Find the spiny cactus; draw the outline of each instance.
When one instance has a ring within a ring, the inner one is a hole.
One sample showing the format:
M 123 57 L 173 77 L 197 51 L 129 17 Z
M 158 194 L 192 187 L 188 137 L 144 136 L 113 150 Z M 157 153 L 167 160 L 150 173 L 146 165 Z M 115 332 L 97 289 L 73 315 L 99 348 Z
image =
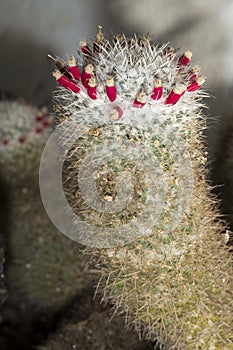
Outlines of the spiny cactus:
M 210 187 L 205 179 L 207 158 L 202 132 L 205 127 L 205 118 L 201 111 L 202 103 L 201 99 L 208 95 L 200 88 L 205 80 L 199 73 L 199 67 L 190 65 L 192 53 L 188 51 L 181 55 L 167 44 L 160 46 L 147 37 L 116 35 L 112 41 L 105 39 L 100 27 L 92 50 L 86 42 L 81 42 L 82 53 L 76 59 L 72 56 L 68 63 L 56 60 L 57 69 L 53 74 L 61 86 L 55 95 L 58 127 L 56 135 L 64 163 L 63 172 L 63 185 L 66 197 L 73 211 L 72 223 L 76 224 L 76 236 L 73 231 L 65 233 L 80 243 L 87 245 L 87 251 L 92 254 L 96 269 L 102 274 L 98 287 L 103 293 L 103 300 L 113 302 L 116 313 L 125 313 L 126 325 L 133 325 L 140 334 L 151 340 L 157 339 L 168 349 L 233 349 L 233 318 L 231 310 L 233 305 L 232 259 L 224 242 L 225 225 L 220 219 L 216 201 L 211 194 Z M 69 212 L 64 209 L 64 218 Z
M 12 290 L 17 290 L 42 305 L 58 304 L 73 296 L 77 291 L 88 283 L 88 279 L 81 271 L 82 259 L 78 257 L 77 250 L 74 243 L 60 234 L 51 222 L 44 209 L 41 200 L 39 190 L 39 168 L 40 160 L 44 146 L 51 132 L 51 119 L 44 108 L 40 110 L 19 100 L 5 100 L 0 102 L 1 134 L 1 141 L 0 174 L 8 188 L 9 205 L 8 220 L 9 244 L 12 258 L 8 268 L 8 282 Z M 0 215 L 3 215 L 4 207 Z

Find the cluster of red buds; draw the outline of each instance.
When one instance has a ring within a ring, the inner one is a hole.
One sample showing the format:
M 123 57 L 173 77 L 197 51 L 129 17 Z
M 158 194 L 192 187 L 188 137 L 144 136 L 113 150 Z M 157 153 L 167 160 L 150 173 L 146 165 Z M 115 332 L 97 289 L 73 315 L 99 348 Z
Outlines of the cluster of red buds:
M 48 55 L 55 60 L 57 68 L 53 74 L 59 84 L 64 88 L 77 95 L 84 93 L 88 99 L 95 100 L 100 98 L 110 102 L 118 101 L 123 96 L 119 91 L 117 72 L 112 71 L 104 80 L 99 77 L 96 72 L 96 63 L 116 47 L 123 50 L 127 47 L 128 50 L 134 49 L 138 46 L 141 50 L 154 50 L 155 56 L 157 47 L 152 45 L 148 48 L 149 39 L 145 38 L 139 38 L 135 37 L 128 39 L 122 34 L 114 36 L 113 45 L 107 40 L 104 37 L 101 26 L 99 26 L 99 30 L 93 45 L 92 49 L 87 42 L 82 40 L 80 43 L 81 53 L 81 58 L 78 59 L 84 63 L 81 68 L 73 54 L 67 63 Z M 175 105 L 184 94 L 193 92 L 197 90 L 204 84 L 205 80 L 204 76 L 199 76 L 200 70 L 199 66 L 191 66 L 190 63 L 192 55 L 191 51 L 185 51 L 180 57 L 172 47 L 166 46 L 163 51 L 163 55 L 168 61 L 172 61 L 176 68 L 176 75 L 169 89 L 164 87 L 164 83 L 162 78 L 158 72 L 154 78 L 154 82 L 153 87 L 149 86 L 142 86 L 132 100 L 132 106 L 141 108 L 147 103 L 151 104 L 156 101 L 165 105 Z M 97 90 L 101 85 L 100 91 Z

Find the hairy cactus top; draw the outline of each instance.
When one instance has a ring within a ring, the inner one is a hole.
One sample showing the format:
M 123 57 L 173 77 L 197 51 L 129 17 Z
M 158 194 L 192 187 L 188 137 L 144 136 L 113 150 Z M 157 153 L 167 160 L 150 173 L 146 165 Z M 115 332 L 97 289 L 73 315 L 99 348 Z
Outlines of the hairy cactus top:
M 193 100 L 201 94 L 197 90 L 205 83 L 205 78 L 199 74 L 201 69 L 197 66 L 190 64 L 192 54 L 189 50 L 180 54 L 167 44 L 160 46 L 146 37 L 137 37 L 136 35 L 129 39 L 123 34 L 115 36 L 112 42 L 105 39 L 100 25 L 99 32 L 96 37 L 92 50 L 84 40 L 80 42 L 82 55 L 78 55 L 77 59 L 72 55 L 67 63 L 57 59 L 56 64 L 59 69 L 54 72 L 54 76 L 63 89 L 58 93 L 59 101 L 58 109 L 62 106 L 63 114 L 70 116 L 71 111 L 75 113 L 84 107 L 103 108 L 103 105 L 110 104 L 113 110 L 111 116 L 116 119 L 123 117 L 124 106 L 132 106 L 141 108 L 147 105 L 155 112 L 162 113 L 169 115 L 178 107 L 174 106 L 179 102 L 179 110 L 193 110 Z
M 77 157 L 69 165 L 70 176 L 65 185 L 76 189 L 79 173 L 79 187 L 83 195 L 68 199 L 72 204 L 72 208 L 77 211 L 82 223 L 79 227 L 80 237 L 79 242 L 88 245 L 87 226 L 83 224 L 89 212 L 88 224 L 101 226 L 95 242 L 97 246 L 111 246 L 129 242 L 142 235 L 151 233 L 149 226 L 168 226 L 163 232 L 168 232 L 175 224 L 174 217 L 180 218 L 183 206 L 187 207 L 192 189 L 192 166 L 186 140 L 193 124 L 201 130 L 203 119 L 199 111 L 201 104 L 201 97 L 207 95 L 200 88 L 205 80 L 200 74 L 200 67 L 190 64 L 192 54 L 189 50 L 181 55 L 167 45 L 158 46 L 148 38 L 134 36 L 128 39 L 123 34 L 115 36 L 112 43 L 104 38 L 101 25 L 92 50 L 85 41 L 80 43 L 82 53 L 76 58 L 72 55 L 68 62 L 55 59 L 58 69 L 54 71 L 54 76 L 61 87 L 56 93 L 55 98 L 59 125 L 57 129 L 61 145 L 65 150 L 66 159 Z M 133 168 L 136 175 L 137 191 L 133 191 L 127 171 Z M 107 183 L 103 176 L 110 170 L 110 162 L 114 173 Z M 85 158 L 88 150 L 92 149 L 92 156 Z M 140 213 L 138 221 L 132 220 L 136 213 Z M 91 237 L 94 231 L 89 226 Z M 116 228 L 121 235 L 116 235 Z M 93 160 L 99 158 L 98 164 Z M 112 182 L 112 189 L 108 188 Z M 111 235 L 112 241 L 108 243 Z M 125 225 L 123 229 L 122 219 Z M 84 196 L 85 200 L 79 199 Z
M 111 300 L 118 311 L 126 313 L 126 324 L 134 324 L 136 329 L 150 339 L 158 339 L 165 345 L 173 349 L 233 349 L 232 329 L 233 319 L 229 311 L 232 306 L 233 281 L 230 272 L 232 261 L 223 240 L 224 224 L 220 221 L 215 201 L 205 180 L 206 155 L 202 132 L 205 127 L 205 118 L 200 111 L 202 98 L 208 95 L 200 88 L 205 80 L 200 74 L 200 68 L 191 64 L 191 51 L 186 51 L 181 54 L 167 45 L 159 46 L 147 37 L 116 35 L 112 41 L 105 40 L 100 27 L 92 48 L 84 40 L 80 44 L 82 53 L 75 59 L 73 55 L 68 62 L 55 59 L 58 68 L 53 75 L 61 86 L 55 95 L 58 126 L 56 136 L 62 155 L 62 166 L 53 168 L 64 174 L 53 173 L 52 177 L 58 199 L 53 198 L 53 203 L 67 202 L 71 206 L 54 210 L 54 205 L 47 206 L 46 190 L 42 188 L 42 198 L 51 218 L 67 236 L 90 247 L 93 255 L 97 254 L 99 263 L 94 265 L 102 275 L 99 286 L 104 290 L 104 300 Z M 41 173 L 41 184 L 46 183 L 47 177 L 43 167 L 50 167 L 50 162 L 42 162 Z

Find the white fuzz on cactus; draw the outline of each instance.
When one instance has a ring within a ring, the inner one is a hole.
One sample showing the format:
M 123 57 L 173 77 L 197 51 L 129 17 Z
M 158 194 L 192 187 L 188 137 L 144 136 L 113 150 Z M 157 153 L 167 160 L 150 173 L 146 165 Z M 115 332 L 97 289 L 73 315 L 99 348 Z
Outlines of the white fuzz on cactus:
M 26 103 L 22 100 L 2 100 L 0 103 L 0 119 L 1 123 L 0 134 L 0 151 L 1 155 L 0 160 L 0 173 L 4 180 L 16 183 L 30 175 L 33 172 L 38 171 L 38 168 L 41 154 L 45 143 L 48 138 L 51 131 L 48 127 L 51 124 L 52 120 L 47 114 L 46 108 L 39 109 Z
M 98 288 L 103 291 L 103 300 L 110 300 L 115 306 L 117 312 L 125 312 L 127 325 L 132 325 L 147 338 L 153 340 L 157 339 L 169 349 L 233 349 L 232 323 L 233 285 L 231 270 L 232 259 L 219 234 L 224 232 L 224 224 L 220 221 L 215 201 L 210 194 L 210 189 L 205 180 L 206 155 L 202 132 L 205 127 L 205 119 L 200 110 L 202 106 L 201 98 L 208 95 L 200 88 L 205 80 L 199 73 L 199 67 L 190 65 L 191 51 L 180 54 L 167 45 L 159 46 L 147 37 L 116 35 L 112 41 L 106 40 L 100 27 L 92 50 L 86 42 L 81 42 L 82 53 L 76 59 L 72 56 L 68 63 L 57 60 L 58 70 L 53 74 L 62 87 L 55 93 L 58 128 L 59 147 L 63 152 L 63 185 L 66 197 L 75 215 L 72 219 L 77 228 L 76 236 L 71 237 L 79 242 L 87 245 L 102 276 Z

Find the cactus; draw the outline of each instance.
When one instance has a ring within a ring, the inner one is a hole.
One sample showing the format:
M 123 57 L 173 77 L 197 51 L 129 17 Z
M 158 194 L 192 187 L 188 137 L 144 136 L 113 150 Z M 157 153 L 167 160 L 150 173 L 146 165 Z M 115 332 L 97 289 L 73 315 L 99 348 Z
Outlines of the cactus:
M 0 149 L 1 155 L 0 164 L 1 170 L 0 175 L 8 182 L 19 183 L 20 180 L 32 175 L 32 172 L 38 172 L 40 157 L 45 143 L 49 135 L 49 129 L 48 127 L 52 121 L 48 116 L 45 108 L 39 109 L 28 104 L 22 100 L 10 100 L 4 99 L 0 101 L 0 117 L 1 121 L 0 138 Z
M 226 235 L 226 225 L 220 218 L 217 201 L 211 193 L 211 188 L 206 179 L 206 169 L 207 155 L 204 143 L 205 116 L 201 112 L 203 105 L 202 98 L 209 95 L 200 88 L 205 80 L 199 73 L 199 67 L 191 65 L 192 52 L 188 51 L 181 55 L 167 44 L 159 46 L 149 38 L 134 36 L 126 38 L 124 34 L 116 35 L 112 41 L 105 39 L 100 26 L 92 49 L 85 41 L 80 44 L 82 52 L 76 59 L 72 56 L 68 63 L 56 60 L 57 69 L 53 74 L 60 86 L 55 94 L 57 118 L 57 138 L 63 161 L 63 185 L 67 201 L 75 214 L 73 218 L 77 228 L 77 234 L 71 238 L 87 246 L 86 250 L 92 257 L 91 262 L 101 274 L 97 290 L 102 292 L 104 301 L 109 301 L 115 305 L 115 313 L 124 313 L 126 324 L 135 327 L 139 334 L 152 341 L 158 339 L 166 349 L 233 349 L 233 317 L 231 312 L 233 301 L 232 258 L 225 243 Z
M 60 234 L 51 222 L 44 209 L 41 201 L 39 189 L 39 168 L 40 160 L 44 146 L 51 132 L 50 124 L 52 120 L 44 108 L 40 109 L 31 106 L 20 100 L 4 100 L 0 102 L 1 136 L 0 148 L 1 152 L 0 163 L 0 174 L 8 188 L 9 209 L 8 218 L 9 245 L 11 261 L 8 265 L 7 273 L 8 283 L 11 290 L 17 290 L 32 301 L 44 306 L 61 303 L 72 297 L 81 288 L 89 283 L 87 276 L 81 272 L 82 260 L 80 264 L 75 244 Z

